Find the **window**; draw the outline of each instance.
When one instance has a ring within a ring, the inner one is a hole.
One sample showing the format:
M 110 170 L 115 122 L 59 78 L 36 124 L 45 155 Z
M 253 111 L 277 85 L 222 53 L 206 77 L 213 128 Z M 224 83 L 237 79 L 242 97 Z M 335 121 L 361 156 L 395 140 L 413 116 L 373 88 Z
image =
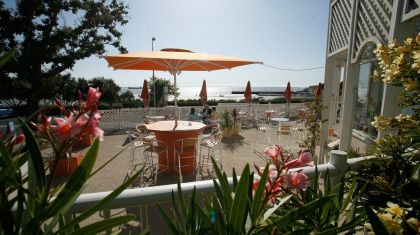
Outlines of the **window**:
M 381 104 L 382 104 L 383 84 L 381 81 L 373 80 L 371 78 L 372 73 L 377 67 L 377 62 L 368 62 L 360 64 L 358 85 L 357 89 L 356 104 L 354 122 L 354 129 L 359 130 L 371 136 L 376 137 L 377 133 L 376 129 L 371 125 L 371 123 L 376 115 L 380 114 Z

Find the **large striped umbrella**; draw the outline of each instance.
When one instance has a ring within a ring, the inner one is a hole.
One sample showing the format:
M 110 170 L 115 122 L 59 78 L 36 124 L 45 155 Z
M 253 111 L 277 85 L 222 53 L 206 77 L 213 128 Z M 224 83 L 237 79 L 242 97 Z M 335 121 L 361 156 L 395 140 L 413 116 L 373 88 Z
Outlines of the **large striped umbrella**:
M 176 91 L 176 76 L 180 74 L 183 71 L 210 71 L 224 69 L 228 69 L 239 66 L 258 63 L 263 64 L 260 62 L 225 56 L 207 54 L 195 53 L 189 50 L 181 49 L 167 48 L 160 51 L 142 52 L 123 54 L 105 56 L 101 56 L 106 59 L 110 67 L 115 69 L 138 70 L 150 70 L 169 71 L 174 77 L 174 91 Z M 177 101 L 176 92 L 174 92 L 175 116 L 175 125 L 177 125 L 178 118 L 177 113 Z

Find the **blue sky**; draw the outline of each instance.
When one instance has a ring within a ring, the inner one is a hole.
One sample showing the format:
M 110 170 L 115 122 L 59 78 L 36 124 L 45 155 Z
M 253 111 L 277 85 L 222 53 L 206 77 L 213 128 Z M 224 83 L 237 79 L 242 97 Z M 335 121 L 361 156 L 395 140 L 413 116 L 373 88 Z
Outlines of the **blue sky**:
M 154 45 L 155 51 L 164 48 L 184 48 L 197 52 L 223 55 L 261 61 L 268 65 L 294 69 L 323 66 L 325 62 L 328 18 L 328 0 L 269 0 L 265 1 L 249 0 L 134 0 L 126 1 L 129 5 L 129 23 L 122 28 L 123 33 L 122 42 L 129 52 L 144 51 L 151 51 L 152 36 L 156 38 Z M 252 86 L 286 86 L 288 80 L 292 86 L 302 87 L 322 82 L 324 78 L 324 69 L 301 72 L 282 71 L 259 65 L 249 65 L 232 69 L 209 72 L 182 72 L 176 82 L 182 86 L 200 86 L 203 79 L 207 80 L 207 86 L 245 86 L 247 81 L 251 81 Z M 94 77 L 101 76 L 114 79 L 119 86 L 141 86 L 143 79 L 151 77 L 152 71 L 139 71 L 115 70 L 108 68 L 105 60 L 95 56 L 78 62 L 72 72 L 72 76 L 90 79 Z M 157 77 L 171 78 L 169 73 L 155 71 Z M 117 50 L 109 50 L 108 54 L 116 54 Z

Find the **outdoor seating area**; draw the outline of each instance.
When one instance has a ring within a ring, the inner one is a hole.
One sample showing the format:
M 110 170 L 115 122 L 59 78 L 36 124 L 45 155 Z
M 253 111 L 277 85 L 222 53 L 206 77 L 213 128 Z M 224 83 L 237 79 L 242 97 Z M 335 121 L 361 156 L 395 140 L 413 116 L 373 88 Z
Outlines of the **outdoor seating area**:
M 114 152 L 111 148 L 120 149 L 130 145 L 120 156 L 117 165 L 113 165 L 111 172 L 105 171 L 93 179 L 95 186 L 86 188 L 86 192 L 106 191 L 113 188 L 112 181 L 116 185 L 137 171 L 143 168 L 143 172 L 133 187 L 146 187 L 184 182 L 212 179 L 216 177 L 211 159 L 213 157 L 220 168 L 230 174 L 233 168 L 240 169 L 247 164 L 259 163 L 263 165 L 263 159 L 252 153 L 256 151 L 261 152 L 270 144 L 279 144 L 287 151 L 292 153 L 296 156 L 297 152 L 301 149 L 305 135 L 304 124 L 297 116 L 297 112 L 292 111 L 290 119 L 284 116 L 284 106 L 277 106 L 277 110 L 272 109 L 272 116 L 267 118 L 264 112 L 241 112 L 238 116 L 238 122 L 241 127 L 239 134 L 223 139 L 223 119 L 218 119 L 207 125 L 200 121 L 179 120 L 176 127 L 174 120 L 159 120 L 148 117 L 138 119 L 148 122 L 138 123 L 130 128 L 126 128 L 125 134 L 109 134 L 105 136 L 106 145 L 100 147 L 101 161 L 111 157 Z M 265 109 L 254 104 L 253 110 Z M 188 115 L 181 115 L 181 119 L 188 119 Z M 103 184 L 97 182 L 103 180 L 107 182 Z M 294 109 L 298 110 L 301 105 L 297 105 Z M 197 106 L 197 112 L 202 111 Z M 217 110 L 224 109 L 217 106 Z M 162 113 L 162 118 L 167 114 Z
M 1 210 L 0 234 L 349 234 L 420 234 L 420 75 L 420 0 L 330 1 L 272 1 L 268 2 L 248 1 L 63 1 L 47 1 L 5 1 L 0 3 L 0 74 L 0 178 Z

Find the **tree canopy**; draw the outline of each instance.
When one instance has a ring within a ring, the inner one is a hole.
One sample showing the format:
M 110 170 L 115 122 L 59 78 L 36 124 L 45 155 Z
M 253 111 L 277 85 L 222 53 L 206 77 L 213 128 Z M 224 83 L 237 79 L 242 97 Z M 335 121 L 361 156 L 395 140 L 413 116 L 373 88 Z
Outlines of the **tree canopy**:
M 101 77 L 97 78 L 93 78 L 92 80 L 88 81 L 89 86 L 97 88 L 102 92 L 101 101 L 106 102 L 108 103 L 110 107 L 118 100 L 119 96 L 119 91 L 122 89 L 111 79 L 105 79 L 104 77 Z
M 61 93 L 58 88 L 63 81 L 62 73 L 70 71 L 77 61 L 95 55 L 103 55 L 109 46 L 116 48 L 122 53 L 127 51 L 121 44 L 121 37 L 120 26 L 127 23 L 126 17 L 128 8 L 121 0 L 104 0 L 100 1 L 92 0 L 69 0 L 65 1 L 33 0 L 16 1 L 15 7 L 6 8 L 3 1 L 0 1 L 0 55 L 15 49 L 14 59 L 9 60 L 5 65 L 0 68 L 0 99 L 17 99 L 27 102 L 28 112 L 34 112 L 38 107 L 39 101 L 45 98 L 51 98 Z M 65 81 L 72 83 L 71 79 Z
M 150 91 L 150 103 L 151 107 L 153 106 L 154 102 L 154 97 L 153 93 L 155 90 L 156 94 L 156 105 L 157 107 L 162 106 L 164 106 L 164 97 L 163 90 L 165 86 L 168 87 L 168 95 L 174 95 L 174 89 L 173 85 L 170 80 L 165 80 L 167 79 L 155 77 L 156 81 L 155 80 L 155 84 L 152 79 L 149 80 L 148 83 Z M 156 87 L 154 90 L 153 88 L 154 84 Z

